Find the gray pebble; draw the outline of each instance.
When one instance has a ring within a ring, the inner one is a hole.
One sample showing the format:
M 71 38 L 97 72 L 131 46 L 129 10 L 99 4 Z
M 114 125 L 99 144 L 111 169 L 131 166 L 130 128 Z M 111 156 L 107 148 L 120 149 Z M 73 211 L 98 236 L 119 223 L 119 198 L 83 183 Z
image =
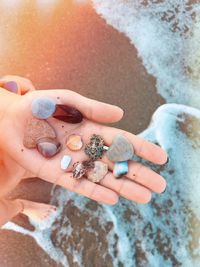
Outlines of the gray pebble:
M 37 97 L 32 103 L 32 112 L 33 116 L 39 119 L 46 119 L 50 117 L 55 111 L 56 107 L 56 103 L 51 99 L 47 97 Z

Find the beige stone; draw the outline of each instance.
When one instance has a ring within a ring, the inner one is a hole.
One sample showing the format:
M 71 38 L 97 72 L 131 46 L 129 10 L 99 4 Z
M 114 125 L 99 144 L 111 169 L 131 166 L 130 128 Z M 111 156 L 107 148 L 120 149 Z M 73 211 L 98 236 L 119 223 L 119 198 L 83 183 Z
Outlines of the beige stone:
M 24 146 L 27 148 L 35 148 L 37 144 L 38 140 L 42 139 L 43 138 L 49 138 L 53 139 L 56 138 L 56 134 L 54 130 L 48 122 L 44 120 L 40 120 L 35 118 L 32 118 L 28 120 L 26 125 L 25 130 L 23 141 Z
M 95 161 L 94 164 L 95 164 L 93 169 L 92 169 L 87 172 L 87 176 L 88 180 L 89 180 L 96 183 L 97 182 L 98 182 L 104 178 L 108 171 L 108 165 L 100 161 Z

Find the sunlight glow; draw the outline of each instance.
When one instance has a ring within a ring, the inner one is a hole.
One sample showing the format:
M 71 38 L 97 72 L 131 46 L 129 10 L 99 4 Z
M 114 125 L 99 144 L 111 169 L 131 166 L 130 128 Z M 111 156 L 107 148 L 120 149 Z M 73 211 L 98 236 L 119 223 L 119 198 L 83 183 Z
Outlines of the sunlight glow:
M 20 6 L 23 2 L 22 0 L 1 0 L 0 3 L 0 5 L 4 7 L 5 8 L 15 8 Z

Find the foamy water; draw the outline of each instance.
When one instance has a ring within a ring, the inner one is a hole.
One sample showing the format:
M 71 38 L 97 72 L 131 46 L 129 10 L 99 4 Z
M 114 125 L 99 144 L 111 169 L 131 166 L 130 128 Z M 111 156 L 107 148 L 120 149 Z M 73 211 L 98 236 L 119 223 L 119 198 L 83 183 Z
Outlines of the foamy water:
M 98 13 L 111 25 L 129 37 L 131 43 L 135 45 L 148 73 L 153 75 L 157 80 L 157 90 L 165 98 L 167 103 L 174 102 L 178 104 L 167 104 L 162 106 L 153 114 L 151 122 L 148 128 L 139 135 L 160 145 L 168 152 L 170 160 L 166 166 L 160 167 L 144 162 L 148 166 L 160 172 L 167 180 L 167 191 L 160 195 L 155 194 L 150 204 L 146 205 L 138 205 L 122 198 L 116 206 L 99 205 L 94 208 L 90 207 L 88 199 L 60 188 L 56 188 L 52 194 L 51 203 L 56 204 L 59 208 L 58 212 L 48 221 L 39 224 L 32 221 L 36 231 L 32 232 L 12 223 L 5 224 L 4 228 L 14 230 L 33 237 L 36 241 L 49 255 L 53 259 L 64 266 L 69 266 L 68 254 L 73 255 L 73 261 L 84 267 L 84 247 L 78 247 L 77 243 L 70 242 L 70 237 L 77 237 L 75 232 L 79 232 L 80 244 L 82 244 L 82 230 L 79 224 L 81 216 L 86 219 L 82 223 L 85 232 L 94 236 L 101 246 L 101 235 L 107 232 L 104 238 L 108 245 L 107 252 L 112 259 L 113 266 L 140 267 L 200 267 L 200 208 L 199 204 L 200 192 L 200 109 L 200 89 L 200 64 L 199 59 L 200 50 L 198 42 L 200 33 L 199 20 L 200 4 L 189 5 L 186 1 L 159 1 L 117 0 L 92 0 Z M 102 247 L 101 257 L 107 259 Z M 69 213 L 75 209 L 75 214 Z M 70 205 L 72 210 L 67 209 Z
M 163 0 L 159 1 L 147 0 L 130 0 L 126 1 L 122 0 L 93 0 L 94 5 L 98 13 L 105 19 L 107 23 L 126 35 L 137 49 L 139 56 L 142 60 L 147 72 L 155 77 L 157 81 L 157 90 L 168 102 L 172 102 L 184 104 L 199 108 L 200 104 L 200 48 L 199 42 L 200 38 L 200 4 L 190 4 L 191 1 L 185 0 Z

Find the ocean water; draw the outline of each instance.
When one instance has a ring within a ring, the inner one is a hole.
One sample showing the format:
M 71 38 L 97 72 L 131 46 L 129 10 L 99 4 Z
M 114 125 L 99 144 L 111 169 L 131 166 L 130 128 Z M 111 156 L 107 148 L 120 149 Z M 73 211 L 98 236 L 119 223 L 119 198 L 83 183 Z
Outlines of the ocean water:
M 157 90 L 168 102 L 184 104 L 199 108 L 200 106 L 200 50 L 199 42 L 200 38 L 200 5 L 199 1 L 181 0 L 108 0 L 92 0 L 96 10 L 106 21 L 116 29 L 123 33 L 129 38 L 131 43 L 136 47 L 139 56 L 142 60 L 147 72 L 155 77 L 157 82 Z
M 199 25 L 200 3 L 193 1 L 162 0 L 93 0 L 94 9 L 105 19 L 107 23 L 126 35 L 137 49 L 138 53 L 148 73 L 154 76 L 157 81 L 157 90 L 165 99 L 167 104 L 158 108 L 153 115 L 148 128 L 139 135 L 162 146 L 168 152 L 170 161 L 166 165 L 159 167 L 137 158 L 148 166 L 161 173 L 167 180 L 167 191 L 160 195 L 154 195 L 150 205 L 139 205 L 122 198 L 116 206 L 98 205 L 88 199 L 60 188 L 53 189 L 51 203 L 59 207 L 57 213 L 47 221 L 41 223 L 31 222 L 35 227 L 34 231 L 27 230 L 13 223 L 7 223 L 4 228 L 16 231 L 34 238 L 38 244 L 48 253 L 51 258 L 65 266 L 71 266 L 71 262 L 77 262 L 79 266 L 89 267 L 85 263 L 91 260 L 91 266 L 160 267 L 200 267 L 200 207 L 199 203 L 200 195 L 200 95 L 200 50 L 199 39 L 200 29 Z M 95 257 L 100 260 L 98 265 L 95 261 Z M 69 256 L 73 254 L 73 260 Z

